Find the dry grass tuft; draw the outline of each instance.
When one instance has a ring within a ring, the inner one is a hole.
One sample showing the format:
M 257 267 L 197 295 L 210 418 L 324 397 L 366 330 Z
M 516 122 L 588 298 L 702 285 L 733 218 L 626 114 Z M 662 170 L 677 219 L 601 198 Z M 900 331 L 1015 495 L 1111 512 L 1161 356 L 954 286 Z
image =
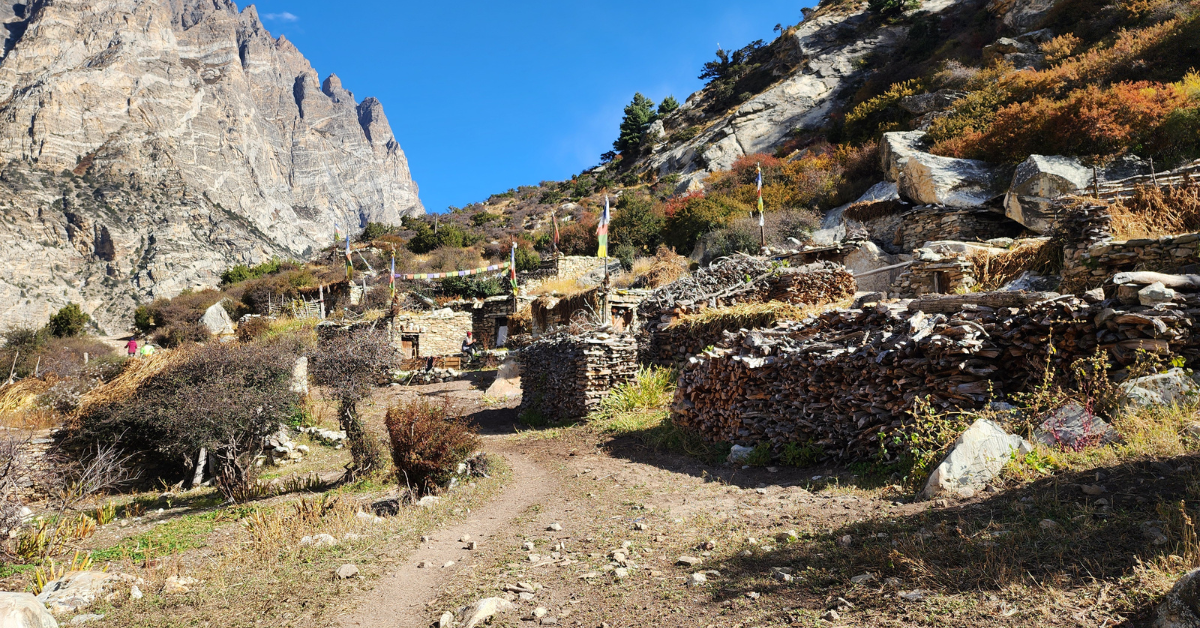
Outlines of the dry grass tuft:
M 764 303 L 748 303 L 719 308 L 712 308 L 677 318 L 669 325 L 668 329 L 684 327 L 691 333 L 698 335 L 717 333 L 722 330 L 744 328 L 748 329 L 770 327 L 780 321 L 791 320 L 801 320 L 830 310 L 849 306 L 852 302 L 848 299 L 836 302 L 812 305 L 798 305 L 775 301 Z
M 550 279 L 539 285 L 529 293 L 533 295 L 547 295 L 570 296 L 581 292 L 586 289 L 578 286 L 576 278 L 559 277 L 559 278 Z
M 656 289 L 665 285 L 672 283 L 687 274 L 690 262 L 687 258 L 664 246 L 660 245 L 654 257 L 636 260 L 629 274 L 631 278 L 630 285 L 634 287 Z
M 1032 240 L 1019 242 L 1012 248 L 1003 253 L 994 255 L 985 251 L 972 251 L 965 256 L 972 263 L 979 290 L 984 291 L 996 290 L 1029 270 L 1045 274 L 1054 272 L 1061 267 L 1061 248 L 1053 241 Z
M 1165 235 L 1175 235 L 1200 231 L 1200 184 L 1164 187 L 1148 186 L 1138 186 L 1132 198 L 1119 200 L 1109 207 L 1112 219 L 1111 230 L 1115 240 L 1154 238 Z

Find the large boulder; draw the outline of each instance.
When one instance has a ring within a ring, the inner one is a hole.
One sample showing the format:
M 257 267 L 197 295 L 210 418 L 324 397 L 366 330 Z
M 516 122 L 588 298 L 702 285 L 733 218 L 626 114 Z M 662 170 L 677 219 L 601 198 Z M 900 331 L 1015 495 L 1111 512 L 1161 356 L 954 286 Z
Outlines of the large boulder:
M 998 474 L 1015 453 L 1028 453 L 1033 447 L 1022 438 L 1008 433 L 991 420 L 979 419 L 960 435 L 953 445 L 950 452 L 934 471 L 921 494 L 923 498 L 928 499 L 945 492 L 958 496 L 968 496 L 982 488 Z
M 1040 24 L 1059 0 L 991 0 L 987 6 L 988 11 L 1001 18 L 1002 23 L 1013 31 L 1018 32 L 1026 31 Z
M 994 166 L 978 160 L 960 159 L 933 155 L 922 150 L 924 132 L 894 132 L 884 134 L 882 153 L 883 165 L 887 178 L 898 183 L 900 196 L 919 204 L 964 208 L 970 208 L 982 206 L 1004 195 L 998 181 L 1000 173 Z
M 1119 386 L 1126 396 L 1125 403 L 1136 407 L 1162 406 L 1186 403 L 1200 395 L 1200 387 L 1181 368 L 1172 368 L 1166 372 L 1138 378 L 1124 382 Z
M 46 584 L 36 599 L 56 615 L 79 612 L 89 607 L 108 594 L 125 579 L 114 573 L 90 571 L 67 572 L 63 577 Z
M 506 399 L 522 395 L 519 361 L 507 358 L 497 371 L 494 381 L 485 392 L 485 396 L 494 399 Z
M 855 247 L 851 249 L 842 262 L 848 271 L 855 275 L 859 292 L 886 292 L 894 279 L 904 269 L 897 269 L 869 274 L 865 273 L 900 263 L 900 256 L 891 255 L 883 251 L 872 241 L 858 242 Z
M 54 617 L 47 611 L 46 607 L 31 594 L 20 592 L 0 592 L 0 628 L 58 628 L 58 624 Z
M 1153 628 L 1200 628 L 1200 569 L 1194 569 L 1186 574 L 1177 581 L 1158 608 Z
M 232 320 L 224 308 L 220 301 L 207 309 L 200 322 L 208 329 L 210 333 L 216 336 L 231 335 L 234 333 L 234 329 Z
M 1052 202 L 1062 196 L 1075 193 L 1089 185 L 1093 176 L 1092 171 L 1084 166 L 1077 160 L 1070 157 L 1033 155 L 1017 166 L 1009 190 L 1004 199 L 1005 215 L 1037 233 L 1048 233 L 1054 229 L 1060 217 L 1054 214 Z

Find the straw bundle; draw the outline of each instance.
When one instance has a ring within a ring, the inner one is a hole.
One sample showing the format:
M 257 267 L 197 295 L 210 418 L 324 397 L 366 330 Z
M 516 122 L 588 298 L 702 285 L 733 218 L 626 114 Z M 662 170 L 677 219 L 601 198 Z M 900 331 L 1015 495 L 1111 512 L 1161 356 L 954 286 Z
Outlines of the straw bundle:
M 128 399 L 135 394 L 142 383 L 173 365 L 184 362 L 193 350 L 189 349 L 178 349 L 169 351 L 161 351 L 146 357 L 128 360 L 119 375 L 110 381 L 87 392 L 81 397 L 76 416 L 84 416 L 97 407 Z
M 15 413 L 29 411 L 36 408 L 39 397 L 46 392 L 57 382 L 58 378 L 52 374 L 44 378 L 28 378 L 0 388 L 0 413 Z

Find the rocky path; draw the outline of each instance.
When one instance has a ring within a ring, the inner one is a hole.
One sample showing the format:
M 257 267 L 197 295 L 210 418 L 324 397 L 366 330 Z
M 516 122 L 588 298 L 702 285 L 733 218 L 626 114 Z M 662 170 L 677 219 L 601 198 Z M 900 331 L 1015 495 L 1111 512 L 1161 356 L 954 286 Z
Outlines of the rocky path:
M 502 456 L 512 470 L 513 478 L 496 498 L 484 508 L 471 512 L 463 523 L 436 531 L 412 554 L 396 572 L 384 577 L 375 589 L 365 595 L 354 614 L 342 618 L 340 625 L 344 628 L 358 627 L 371 628 L 404 628 L 429 626 L 432 612 L 426 605 L 437 598 L 443 587 L 462 572 L 474 569 L 476 556 L 461 539 L 466 535 L 483 547 L 491 540 L 506 536 L 512 521 L 529 508 L 553 493 L 556 479 L 530 458 L 507 447 L 501 438 L 489 437 L 487 448 L 491 454 Z

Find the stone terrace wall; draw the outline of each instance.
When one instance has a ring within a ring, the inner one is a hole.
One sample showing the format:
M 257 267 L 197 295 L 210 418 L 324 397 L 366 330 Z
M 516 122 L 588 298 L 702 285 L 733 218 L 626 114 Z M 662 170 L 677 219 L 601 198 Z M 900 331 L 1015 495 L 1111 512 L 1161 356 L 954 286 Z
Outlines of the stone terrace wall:
M 1184 267 L 1200 263 L 1200 233 L 1164 236 L 1154 239 L 1115 240 L 1111 237 L 1110 222 L 1105 205 L 1090 205 L 1074 212 L 1065 225 L 1067 243 L 1064 248 L 1063 290 L 1079 292 L 1100 286 L 1116 273 L 1139 270 L 1173 273 Z
M 393 318 L 390 328 L 393 345 L 400 349 L 403 334 L 419 334 L 418 357 L 455 355 L 461 352 L 461 345 L 467 333 L 473 329 L 473 318 L 470 312 L 456 312 L 447 308 L 426 313 L 400 313 Z
M 904 269 L 888 290 L 889 295 L 901 297 L 914 297 L 929 294 L 952 294 L 960 290 L 968 290 L 975 285 L 974 266 L 963 258 L 930 254 L 928 249 L 918 250 L 918 259 Z
M 547 420 L 564 421 L 583 418 L 599 407 L 600 402 L 615 386 L 632 380 L 637 372 L 637 345 L 633 335 L 596 332 L 589 332 L 578 336 L 560 333 L 544 337 L 520 351 L 523 395 L 519 412 L 538 413 Z
M 1015 237 L 1025 229 L 1021 225 L 999 213 L 984 209 L 956 209 L 933 206 L 921 206 L 903 215 L 902 222 L 896 237 L 903 250 L 910 251 L 921 247 L 927 242 L 940 240 L 981 241 L 1003 237 Z

